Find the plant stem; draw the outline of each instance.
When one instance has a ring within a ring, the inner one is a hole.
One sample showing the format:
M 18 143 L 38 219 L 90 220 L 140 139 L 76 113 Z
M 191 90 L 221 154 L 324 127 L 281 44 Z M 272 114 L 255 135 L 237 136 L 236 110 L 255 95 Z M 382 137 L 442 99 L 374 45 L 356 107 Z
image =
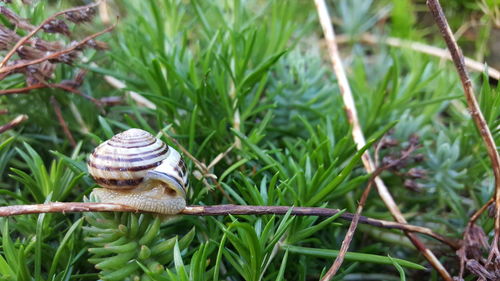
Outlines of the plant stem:
M 220 205 L 202 206 L 196 205 L 188 206 L 179 214 L 197 216 L 240 215 L 265 215 L 269 214 L 280 215 L 284 215 L 291 209 L 291 214 L 298 216 L 332 216 L 341 213 L 339 217 L 344 220 L 351 222 L 355 215 L 338 209 L 311 207 L 273 206 L 259 206 L 237 205 L 227 204 L 229 205 Z M 0 217 L 30 214 L 49 213 L 91 212 L 140 212 L 135 208 L 123 205 L 107 203 L 90 203 L 68 202 L 56 202 L 52 203 L 27 205 L 15 205 L 0 207 Z M 363 216 L 359 216 L 359 222 L 377 227 L 389 229 L 396 229 L 420 233 L 431 237 L 446 244 L 455 250 L 460 247 L 460 243 L 448 237 L 443 236 L 434 232 L 430 228 L 370 218 Z
M 0 126 L 0 133 L 2 133 L 18 125 L 28 119 L 28 116 L 24 114 L 20 115 L 19 115 L 15 118 L 9 122 L 5 124 Z
M 9 66 L 0 67 L 0 74 L 5 73 L 9 73 L 17 69 L 23 68 L 30 65 L 38 64 L 45 61 L 55 59 L 61 56 L 72 52 L 81 47 L 91 40 L 99 36 L 112 30 L 117 25 L 115 24 L 101 31 L 86 37 L 82 40 L 75 44 L 70 47 L 60 51 L 52 53 L 48 55 L 41 58 L 24 62 Z
M 55 19 L 57 17 L 64 14 L 71 12 L 75 12 L 86 9 L 94 7 L 98 5 L 99 5 L 100 1 L 97 1 L 97 2 L 84 6 L 77 7 L 69 9 L 64 11 L 58 12 L 44 20 L 44 21 L 35 28 L 31 30 L 28 34 L 19 40 L 14 46 L 6 55 L 0 63 L 0 69 L 1 69 L 5 66 L 8 61 L 15 53 L 19 47 L 25 43 L 32 37 L 41 29 L 48 23 Z
M 337 42 L 340 44 L 348 42 L 351 40 L 358 40 L 362 43 L 371 45 L 378 44 L 385 44 L 394 47 L 411 49 L 411 50 L 451 61 L 453 61 L 449 51 L 446 49 L 439 48 L 434 46 L 412 41 L 402 39 L 394 37 L 379 37 L 369 33 L 365 33 L 358 37 L 351 38 L 346 35 L 337 35 Z M 500 81 L 500 71 L 490 66 L 486 70 L 484 62 L 479 62 L 468 57 L 464 57 L 465 66 L 474 71 L 479 72 L 486 71 L 489 77 Z
M 492 243 L 489 256 L 488 261 L 492 260 L 494 256 L 499 257 L 500 253 L 498 247 L 500 232 L 500 157 L 496 148 L 496 144 L 485 120 L 475 96 L 471 80 L 468 73 L 465 68 L 464 57 L 454 37 L 440 4 L 438 0 L 428 0 L 427 4 L 438 27 L 447 45 L 461 81 L 469 110 L 469 111 L 484 142 L 491 162 L 495 181 L 495 191 L 493 196 L 495 203 L 496 210 L 495 221 L 495 234 Z M 486 208 L 482 208 L 484 211 Z
M 341 96 L 344 102 L 347 118 L 352 128 L 352 135 L 358 149 L 360 149 L 365 146 L 366 142 L 358 117 L 353 97 L 347 77 L 339 54 L 332 22 L 324 0 L 315 0 L 317 10 L 319 17 L 320 23 L 323 29 L 324 34 L 334 72 L 337 77 Z M 436 257 L 413 233 L 404 232 L 416 247 L 445 280 L 452 281 L 451 275 L 447 271 L 442 265 Z M 379 195 L 395 219 L 400 223 L 406 223 L 406 221 L 389 191 L 381 178 L 377 176 L 374 179 Z M 373 173 L 376 169 L 368 151 L 362 155 L 362 161 L 368 173 Z M 323 280 L 329 280 L 334 276 L 327 272 Z M 335 268 L 330 268 L 331 271 Z
M 60 105 L 54 96 L 51 96 L 50 101 L 59 122 L 62 128 L 64 133 L 68 139 L 68 140 L 73 148 L 75 148 L 77 144 L 73 136 L 70 131 L 66 122 L 64 119 L 61 109 Z

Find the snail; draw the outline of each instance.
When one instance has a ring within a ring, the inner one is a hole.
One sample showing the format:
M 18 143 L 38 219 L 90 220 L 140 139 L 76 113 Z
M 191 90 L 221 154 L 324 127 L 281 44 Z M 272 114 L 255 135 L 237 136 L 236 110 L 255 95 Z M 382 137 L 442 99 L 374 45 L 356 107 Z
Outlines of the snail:
M 114 136 L 97 147 L 89 157 L 87 164 L 89 173 L 102 188 L 96 188 L 91 192 L 100 202 L 121 204 L 133 207 L 139 210 L 167 215 L 172 215 L 178 213 L 186 207 L 186 189 L 188 185 L 187 171 L 183 160 L 177 151 L 149 133 L 140 129 L 130 129 Z

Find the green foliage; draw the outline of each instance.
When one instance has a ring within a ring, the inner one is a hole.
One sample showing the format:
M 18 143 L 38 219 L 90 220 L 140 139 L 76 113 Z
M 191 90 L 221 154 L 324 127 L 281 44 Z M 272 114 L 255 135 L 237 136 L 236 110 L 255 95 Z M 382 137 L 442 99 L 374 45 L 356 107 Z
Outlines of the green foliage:
M 223 159 L 210 169 L 230 199 L 222 195 L 214 182 L 191 176 L 187 199 L 191 205 L 231 204 L 250 205 L 324 207 L 353 211 L 369 178 L 361 164 L 361 154 L 365 149 L 374 154 L 374 146 L 384 133 L 397 143 L 393 148 L 379 151 L 380 161 L 407 146 L 411 138 L 418 137 L 422 162 L 409 163 L 406 169 L 386 171 L 381 175 L 409 222 L 431 228 L 437 232 L 459 237 L 467 221 L 468 214 L 486 202 L 492 194 L 493 179 L 482 141 L 467 112 L 460 83 L 451 65 L 409 49 L 363 44 L 355 39 L 366 32 L 376 34 L 383 41 L 386 35 L 438 45 L 442 43 L 432 24 L 422 17 L 422 3 L 418 1 L 329 1 L 336 31 L 353 38 L 340 48 L 368 145 L 357 152 L 336 79 L 332 73 L 312 1 L 184 1 L 180 0 L 140 1 L 107 1 L 110 15 L 120 15 L 115 31 L 98 38 L 111 46 L 105 53 L 86 49 L 81 55 L 86 59 L 74 65 L 58 65 L 52 80 L 61 81 L 75 76 L 77 67 L 88 70 L 80 90 L 93 98 L 123 97 L 121 104 L 101 108 L 81 96 L 54 89 L 42 89 L 23 95 L 0 96 L 0 104 L 8 106 L 9 114 L 0 115 L 2 125 L 18 113 L 29 114 L 30 120 L 0 136 L 0 201 L 4 205 L 45 203 L 51 201 L 83 201 L 95 184 L 87 174 L 85 159 L 95 146 L 119 132 L 131 127 L 143 128 L 174 145 L 159 132 L 164 131 L 176 138 L 192 155 L 207 165 L 222 152 L 232 148 Z M 325 273 L 340 248 L 346 228 L 336 215 L 331 218 L 282 216 L 175 217 L 166 219 L 144 214 L 88 213 L 29 215 L 0 220 L 0 280 L 217 280 L 313 280 Z M 436 277 L 422 271 L 426 264 L 400 232 L 360 225 L 337 279 L 432 280 Z M 481 13 L 482 22 L 476 43 L 461 38 L 470 57 L 482 57 L 495 14 L 490 0 L 448 2 L 447 13 L 455 30 L 470 16 Z M 480 105 L 496 141 L 500 142 L 500 87 L 489 83 L 487 77 L 473 75 Z M 36 1 L 31 7 L 15 1 L 7 6 L 34 24 L 39 23 L 50 14 L 72 4 L 61 1 Z M 389 212 L 373 190 L 362 215 L 391 220 Z M 72 148 L 62 130 L 49 100 L 54 96 L 61 105 L 63 117 L 79 145 Z M 5 77 L 0 86 L 1 90 L 25 87 L 22 74 Z M 418 191 L 408 189 L 406 172 L 413 167 L 424 170 L 426 176 L 413 180 Z M 84 27 L 70 26 L 70 30 L 80 30 L 82 37 L 103 28 L 98 18 Z M 123 81 L 125 89 L 114 88 L 106 82 L 105 75 Z M 40 38 L 67 41 L 62 36 L 40 32 Z M 152 105 L 144 106 L 130 91 L 148 99 Z M 486 229 L 491 228 L 491 221 L 484 217 L 478 222 Z M 451 255 L 441 257 L 447 266 L 455 262 Z M 194 172 L 197 167 L 186 157 L 188 168 Z M 1 24 L 12 25 L 0 15 Z
M 77 173 L 69 168 L 65 162 L 61 159 L 52 161 L 50 168 L 47 169 L 40 155 L 28 144 L 24 142 L 25 152 L 19 148 L 15 150 L 24 161 L 28 167 L 29 172 L 25 172 L 21 169 L 11 168 L 14 173 L 11 177 L 24 185 L 36 202 L 43 203 L 49 197 L 55 201 L 64 201 L 74 187 L 78 184 L 80 179 L 87 174 L 81 171 Z M 80 146 L 75 149 L 72 158 L 75 158 L 79 154 Z
M 183 250 L 187 248 L 194 238 L 195 232 L 194 228 L 180 239 L 176 236 L 169 239 L 164 239 L 161 230 L 162 218 L 150 215 L 126 214 L 106 214 L 88 213 L 85 218 L 90 226 L 83 228 L 86 234 L 85 240 L 94 246 L 88 249 L 92 256 L 88 259 L 100 272 L 99 277 L 103 280 L 137 280 L 156 280 L 154 276 L 168 276 L 163 266 L 179 258 L 175 251 Z

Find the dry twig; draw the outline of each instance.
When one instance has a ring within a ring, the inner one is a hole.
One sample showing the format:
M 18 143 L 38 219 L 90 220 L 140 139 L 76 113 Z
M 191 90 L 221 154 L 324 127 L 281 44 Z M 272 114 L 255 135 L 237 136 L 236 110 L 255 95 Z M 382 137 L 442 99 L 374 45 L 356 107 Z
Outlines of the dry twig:
M 0 133 L 2 133 L 18 125 L 28 119 L 28 116 L 23 114 L 21 115 L 19 115 L 15 118 L 6 124 L 1 126 L 0 127 Z
M 58 12 L 44 20 L 44 21 L 35 28 L 31 30 L 28 34 L 19 40 L 14 46 L 6 55 L 0 63 L 0 71 L 4 67 L 10 58 L 15 54 L 19 47 L 23 45 L 41 29 L 46 25 L 52 21 L 58 16 L 70 13 L 77 12 L 87 9 L 90 9 L 100 4 L 100 0 L 96 2 L 85 6 L 76 7 L 64 11 Z
M 335 35 L 329 14 L 324 0 L 315 0 L 321 26 L 322 26 L 330 56 L 334 71 L 337 77 L 341 95 L 343 99 L 348 120 L 352 127 L 352 135 L 358 149 L 361 149 L 366 143 L 360 124 L 356 110 L 353 97 L 350 88 L 339 54 L 336 42 Z M 406 232 L 405 233 L 411 241 L 445 280 L 452 280 L 450 275 L 431 251 L 412 233 Z M 380 177 L 375 177 L 374 181 L 380 196 L 388 208 L 395 219 L 400 223 L 406 223 L 406 221 L 387 188 Z M 365 152 L 362 157 L 363 164 L 368 173 L 373 173 L 375 170 L 375 166 L 368 152 Z
M 152 102 L 143 96 L 136 92 L 132 91 L 127 91 L 126 94 L 140 106 L 146 107 L 146 108 L 154 110 L 156 109 L 156 105 Z M 126 84 L 123 82 L 111 76 L 105 74 L 104 78 L 111 86 L 117 89 L 122 89 L 126 88 Z
M 372 45 L 377 44 L 385 44 L 394 47 L 411 49 L 411 50 L 452 61 L 452 58 L 448 50 L 425 44 L 419 42 L 415 42 L 393 37 L 382 38 L 372 34 L 364 33 L 359 38 L 360 42 Z M 467 57 L 464 57 L 465 66 L 474 71 L 479 72 L 487 71 L 488 76 L 496 80 L 500 80 L 500 71 L 489 66 L 486 70 L 485 68 L 485 64 Z M 339 44 L 348 42 L 352 39 L 345 35 L 340 35 L 336 37 Z
M 64 133 L 68 139 L 70 143 L 73 148 L 77 145 L 73 136 L 70 131 L 66 122 L 62 114 L 61 108 L 59 104 L 54 96 L 50 97 L 50 101 L 55 112 L 58 120 L 62 128 Z
M 292 209 L 291 214 L 298 216 L 318 216 L 329 217 L 341 213 L 339 218 L 349 221 L 353 220 L 354 214 L 337 209 L 310 207 L 276 206 L 258 206 L 236 205 L 225 205 L 195 206 L 188 206 L 179 214 L 186 215 L 200 216 L 237 215 L 264 215 L 269 214 L 284 215 Z M 27 205 L 16 205 L 0 207 L 0 217 L 30 214 L 47 213 L 91 212 L 139 212 L 137 209 L 123 205 L 106 203 L 89 203 L 67 202 L 56 202 L 52 203 Z M 398 223 L 390 221 L 381 220 L 360 216 L 358 222 L 382 228 L 403 230 L 420 233 L 426 235 L 446 244 L 455 250 L 460 245 L 454 240 L 436 233 L 430 229 L 424 227 Z
M 495 219 L 495 224 L 494 228 L 495 232 L 488 258 L 487 266 L 495 257 L 500 258 L 499 246 L 500 226 L 500 157 L 496 149 L 496 145 L 490 130 L 481 111 L 475 96 L 471 80 L 465 68 L 464 57 L 455 39 L 442 9 L 438 0 L 428 0 L 427 4 L 447 45 L 459 76 L 461 80 L 469 111 L 484 142 L 491 162 L 495 181 L 495 191 L 493 196 L 496 208 Z M 472 223 L 476 220 L 480 213 L 476 213 L 471 219 Z M 480 209 L 482 213 L 490 203 L 491 199 L 486 205 Z M 467 233 L 464 233 L 464 239 L 467 239 Z M 472 224 L 469 221 L 469 226 Z
M 92 102 L 97 106 L 100 106 L 102 103 L 94 98 L 90 96 L 83 94 L 82 92 L 63 83 L 38 83 L 33 85 L 32 85 L 22 88 L 8 89 L 4 90 L 0 90 L 0 96 L 4 95 L 21 94 L 27 94 L 31 91 L 36 89 L 49 88 L 56 88 L 64 90 L 68 92 L 73 93 L 91 101 Z
M 322 279 L 323 280 L 330 280 L 336 273 L 342 264 L 345 256 L 348 250 L 350 244 L 353 238 L 360 216 L 365 205 L 372 186 L 375 178 L 379 176 L 382 172 L 390 168 L 398 165 L 408 158 L 413 151 L 417 148 L 414 144 L 410 144 L 410 145 L 402 154 L 400 158 L 385 165 L 377 168 L 372 174 L 366 188 L 363 192 L 361 197 L 356 211 L 343 241 L 339 252 L 334 262 L 328 271 Z
M 86 37 L 77 43 L 67 48 L 57 52 L 52 53 L 46 56 L 33 60 L 23 62 L 10 66 L 0 67 L 0 74 L 5 73 L 10 73 L 18 69 L 26 67 L 31 65 L 38 64 L 42 62 L 50 60 L 55 59 L 61 56 L 72 52 L 80 48 L 87 43 L 92 40 L 101 35 L 110 31 L 116 27 L 116 23 L 108 27 L 101 31 Z
M 162 130 L 161 132 L 165 137 L 174 142 L 177 147 L 182 151 L 184 155 L 191 159 L 197 168 L 202 174 L 203 178 L 211 179 L 213 183 L 214 183 L 216 187 L 221 193 L 229 202 L 234 203 L 234 201 L 225 191 L 222 187 L 217 179 L 217 176 L 210 172 L 209 168 L 203 163 L 197 159 L 175 139 L 170 136 Z M 222 154 L 224 155 L 229 152 L 232 146 L 227 151 Z M 209 167 L 214 167 L 211 165 L 216 165 L 211 163 Z M 216 159 L 220 158 L 217 155 Z

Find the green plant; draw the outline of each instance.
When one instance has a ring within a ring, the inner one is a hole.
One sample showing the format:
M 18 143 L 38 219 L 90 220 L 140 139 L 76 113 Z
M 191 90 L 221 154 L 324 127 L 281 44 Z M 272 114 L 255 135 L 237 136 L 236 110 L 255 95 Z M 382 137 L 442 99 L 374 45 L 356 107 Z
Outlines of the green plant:
M 110 18 L 120 16 L 114 31 L 98 38 L 110 46 L 106 52 L 84 47 L 74 64 L 57 64 L 47 83 L 74 79 L 84 68 L 87 72 L 77 89 L 88 97 L 49 87 L 15 95 L 5 95 L 3 91 L 28 87 L 25 76 L 18 73 L 4 77 L 0 84 L 0 104 L 8 106 L 8 114 L 0 114 L 0 122 L 5 123 L 16 114 L 27 114 L 30 119 L 0 135 L 0 202 L 4 205 L 31 204 L 58 201 L 83 202 L 95 184 L 86 172 L 86 157 L 96 145 L 125 129 L 137 127 L 148 131 L 178 149 L 161 131 L 168 132 L 197 159 L 207 165 L 221 153 L 229 152 L 208 170 L 218 179 L 197 177 L 197 167 L 186 157 L 188 169 L 193 172 L 187 196 L 190 205 L 212 205 L 225 204 L 338 208 L 352 213 L 370 177 L 361 166 L 361 152 L 354 146 L 336 78 L 332 74 L 312 1 L 183 1 L 179 0 L 143 1 L 106 1 Z M 147 214 L 116 213 L 24 215 L 0 220 L 0 280 L 296 280 L 315 280 L 325 272 L 340 248 L 346 227 L 336 216 L 324 219 L 314 216 L 239 215 L 210 217 L 182 216 L 166 219 Z M 423 15 L 422 1 L 331 1 L 336 30 L 350 37 L 340 46 L 362 126 L 369 143 L 364 149 L 378 154 L 380 163 L 418 137 L 420 162 L 410 162 L 408 167 L 386 171 L 381 175 L 410 224 L 420 225 L 459 239 L 470 214 L 492 195 L 493 181 L 486 152 L 465 107 L 461 86 L 451 66 L 435 58 L 408 49 L 366 44 L 358 40 L 365 31 L 384 39 L 386 35 L 438 45 L 439 36 Z M 437 280 L 437 276 L 421 269 L 427 265 L 400 231 L 360 226 L 337 279 Z M 466 18 L 482 12 L 487 23 L 479 26 L 481 36 L 466 53 L 472 57 L 481 57 L 494 15 L 490 1 L 474 0 L 449 3 L 448 17 L 455 28 Z M 73 1 L 34 2 L 33 6 L 23 5 L 21 1 L 1 2 L 0 24 L 23 36 L 27 32 L 9 21 L 3 8 L 8 8 L 35 26 L 54 12 L 72 5 Z M 500 140 L 500 87 L 489 83 L 487 76 L 476 75 L 472 80 L 480 90 L 479 103 L 498 144 Z M 393 217 L 373 190 L 362 215 L 390 221 Z M 102 29 L 100 12 L 90 25 L 69 24 L 69 29 L 78 39 Z M 63 119 L 78 144 L 73 148 L 54 110 L 51 98 L 57 99 Z M 458 268 L 453 250 L 439 248 L 440 258 L 452 271 Z M 66 35 L 38 32 L 36 38 L 70 44 Z M 423 170 L 423 176 L 411 179 L 417 188 L 409 189 L 407 182 L 410 168 Z M 384 133 L 395 144 L 389 149 L 375 149 Z M 478 224 L 487 231 L 492 229 L 492 221 L 482 217 Z M 0 51 L 3 56 L 9 48 L 4 48 L 0 32 Z M 121 81 L 126 87 L 117 87 L 111 78 Z M 429 240 L 422 240 L 432 248 L 437 244 Z

